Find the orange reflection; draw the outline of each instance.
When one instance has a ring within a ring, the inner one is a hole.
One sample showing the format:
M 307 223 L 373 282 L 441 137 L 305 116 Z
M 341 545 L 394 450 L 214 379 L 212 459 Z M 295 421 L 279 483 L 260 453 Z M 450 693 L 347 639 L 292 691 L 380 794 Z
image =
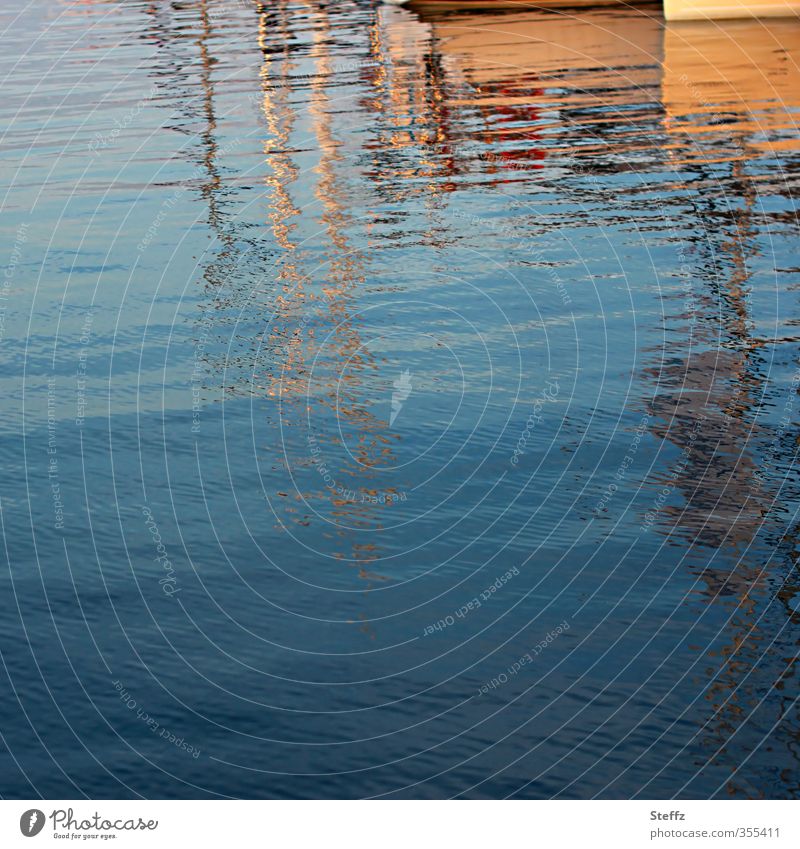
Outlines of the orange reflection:
M 780 153 L 800 149 L 800 137 L 797 132 L 797 113 L 800 106 L 800 69 L 797 58 L 800 53 L 800 20 L 754 20 L 750 21 L 702 21 L 671 24 L 666 27 L 663 85 L 663 99 L 666 112 L 666 128 L 673 140 L 670 148 L 677 161 L 723 162 L 760 153 Z
M 261 44 L 265 59 L 261 73 L 264 92 L 264 110 L 271 133 L 266 152 L 272 172 L 267 181 L 272 191 L 270 223 L 278 243 L 285 251 L 280 264 L 281 296 L 276 303 L 267 346 L 278 355 L 268 375 L 268 394 L 279 403 L 283 430 L 305 434 L 310 425 L 309 443 L 292 447 L 286 442 L 288 470 L 312 467 L 322 459 L 334 469 L 335 483 L 298 494 L 299 507 L 287 505 L 282 510 L 292 525 L 308 526 L 310 509 L 320 510 L 326 502 L 333 543 L 332 556 L 359 564 L 359 575 L 369 581 L 383 579 L 365 566 L 380 556 L 376 544 L 361 542 L 362 532 L 379 530 L 381 513 L 391 502 L 371 501 L 368 494 L 377 491 L 376 469 L 393 459 L 391 444 L 397 437 L 389 432 L 387 423 L 373 415 L 362 378 L 376 373 L 377 365 L 363 334 L 357 295 L 366 282 L 365 254 L 348 234 L 365 226 L 350 214 L 346 180 L 350 163 L 342 151 L 344 142 L 335 134 L 332 116 L 336 106 L 328 91 L 337 70 L 330 49 L 332 28 L 325 8 L 312 2 L 305 3 L 311 29 L 308 115 L 319 160 L 311 173 L 316 204 L 303 213 L 307 222 L 312 215 L 320 222 L 312 244 L 325 246 L 313 256 L 289 237 L 301 221 L 299 208 L 291 194 L 299 172 L 291 142 L 294 107 L 289 102 L 293 67 L 285 48 L 292 40 L 292 21 L 288 2 L 278 3 L 261 13 Z M 337 548 L 337 539 L 349 549 Z
M 589 156 L 606 143 L 592 145 L 606 125 L 627 124 L 635 117 L 629 107 L 657 100 L 660 79 L 661 32 L 659 20 L 635 9 L 597 10 L 556 14 L 535 10 L 510 11 L 504 14 L 432 14 L 424 18 L 431 28 L 432 49 L 449 81 L 449 108 L 476 109 L 483 124 L 472 137 L 487 147 L 487 159 L 500 172 L 534 166 L 546 157 L 543 140 L 562 136 L 565 120 L 581 110 L 593 110 L 579 121 L 587 129 L 578 153 Z M 548 144 L 551 156 L 559 152 L 559 145 Z M 574 150 L 573 132 L 564 149 Z

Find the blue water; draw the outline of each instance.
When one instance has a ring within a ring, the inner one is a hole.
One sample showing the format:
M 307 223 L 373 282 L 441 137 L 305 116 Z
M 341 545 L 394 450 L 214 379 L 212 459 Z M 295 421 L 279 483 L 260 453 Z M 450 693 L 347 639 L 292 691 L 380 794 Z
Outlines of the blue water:
M 3 403 L 0 430 L 1 598 L 0 796 L 16 798 L 255 797 L 795 798 L 800 794 L 797 655 L 800 622 L 798 428 L 798 133 L 800 24 L 789 21 L 664 25 L 657 9 L 439 16 L 368 2 L 10 2 L 0 10 L 4 276 L 0 287 Z

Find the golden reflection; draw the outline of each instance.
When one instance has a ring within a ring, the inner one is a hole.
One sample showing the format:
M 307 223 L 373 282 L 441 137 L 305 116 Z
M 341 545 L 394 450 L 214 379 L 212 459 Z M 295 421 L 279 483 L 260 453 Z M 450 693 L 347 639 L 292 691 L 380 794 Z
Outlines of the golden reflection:
M 264 179 L 269 192 L 268 220 L 275 242 L 284 252 L 275 269 L 269 269 L 275 273 L 274 309 L 268 339 L 261 341 L 268 353 L 276 353 L 278 361 L 267 378 L 266 394 L 277 400 L 285 388 L 287 404 L 295 397 L 302 397 L 304 384 L 302 378 L 306 370 L 302 336 L 297 328 L 303 324 L 303 313 L 311 308 L 305 277 L 300 268 L 308 253 L 299 248 L 294 238 L 302 212 L 292 198 L 292 186 L 297 182 L 300 172 L 291 155 L 291 139 L 296 121 L 295 110 L 291 105 L 292 73 L 296 68 L 291 47 L 291 33 L 284 7 L 276 6 L 262 8 L 258 21 L 258 42 L 264 59 L 260 72 L 262 95 L 262 110 L 265 117 L 268 135 L 264 148 L 267 171 Z
M 268 376 L 268 393 L 279 403 L 283 432 L 309 436 L 297 445 L 285 439 L 289 470 L 330 467 L 333 477 L 329 485 L 320 480 L 309 492 L 297 493 L 301 506 L 283 509 L 291 524 L 308 525 L 307 511 L 328 504 L 332 556 L 357 562 L 360 576 L 368 581 L 383 580 L 366 567 L 380 556 L 375 543 L 360 541 L 381 528 L 380 516 L 387 504 L 369 496 L 378 490 L 375 470 L 394 461 L 388 423 L 372 414 L 365 378 L 375 381 L 378 366 L 361 330 L 358 297 L 366 282 L 365 255 L 348 233 L 366 226 L 350 214 L 347 181 L 353 163 L 342 151 L 344 143 L 335 133 L 333 122 L 336 104 L 328 93 L 338 70 L 331 53 L 332 28 L 326 8 L 309 0 L 305 5 L 311 36 L 308 52 L 308 113 L 318 161 L 311 171 L 315 203 L 303 213 L 306 223 L 314 216 L 320 225 L 309 242 L 324 249 L 313 255 L 288 237 L 300 223 L 300 211 L 291 194 L 299 172 L 292 146 L 293 106 L 287 101 L 292 87 L 292 64 L 285 53 L 294 33 L 288 2 L 277 3 L 261 14 L 260 36 L 264 62 L 261 73 L 265 95 L 263 103 L 270 134 L 266 152 L 271 172 L 267 182 L 272 191 L 271 228 L 284 253 L 279 262 L 282 294 L 276 303 L 266 347 L 278 354 Z M 380 73 L 372 79 L 377 90 L 383 84 Z
M 271 193 L 269 218 L 276 243 L 290 253 L 298 247 L 289 239 L 296 226 L 300 211 L 293 202 L 289 189 L 296 181 L 299 173 L 290 153 L 290 141 L 295 122 L 295 111 L 289 104 L 291 89 L 291 74 L 295 67 L 290 46 L 290 33 L 286 15 L 264 8 L 259 16 L 258 29 L 258 42 L 264 56 L 264 63 L 260 71 L 263 96 L 263 113 L 266 119 L 269 139 L 265 146 L 266 162 L 269 168 L 265 181 Z M 288 261 L 281 269 L 281 278 L 288 282 L 282 289 L 286 292 L 292 292 L 302 280 L 296 276 L 296 266 Z
M 797 117 L 800 106 L 800 20 L 762 20 L 758 21 L 701 21 L 667 25 L 664 37 L 663 99 L 666 116 L 665 126 L 671 138 L 670 149 L 677 162 L 698 161 L 713 163 L 747 158 L 755 154 L 779 154 L 800 149 L 800 137 L 797 132 Z
M 549 157 L 566 151 L 588 157 L 608 147 L 606 128 L 628 127 L 638 116 L 630 107 L 638 105 L 648 111 L 658 99 L 662 45 L 660 22 L 651 15 L 634 9 L 596 10 L 554 14 L 533 9 L 502 14 L 432 14 L 424 19 L 431 28 L 431 49 L 449 82 L 444 90 L 450 94 L 443 112 L 473 111 L 477 120 L 470 139 L 486 148 L 489 161 L 499 172 L 533 166 L 545 157 L 545 138 Z M 616 135 L 614 141 L 630 146 L 635 131 Z
M 374 114 L 376 119 L 375 136 L 367 145 L 372 161 L 370 175 L 382 192 L 395 203 L 416 195 L 426 199 L 451 189 L 449 179 L 453 173 L 453 163 L 447 159 L 448 125 L 446 83 L 438 56 L 431 50 L 430 27 L 408 10 L 386 5 L 378 10 L 375 25 L 372 30 L 370 46 L 376 71 L 371 76 L 372 92 L 363 102 Z

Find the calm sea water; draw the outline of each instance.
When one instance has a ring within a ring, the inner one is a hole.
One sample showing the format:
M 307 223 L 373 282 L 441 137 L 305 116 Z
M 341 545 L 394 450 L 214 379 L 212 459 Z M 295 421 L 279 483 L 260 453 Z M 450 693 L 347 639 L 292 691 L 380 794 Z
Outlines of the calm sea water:
M 2 370 L 0 793 L 6 797 L 796 797 L 800 794 L 798 452 L 800 364 L 797 190 L 800 171 L 800 23 L 786 21 L 664 25 L 658 9 L 430 16 L 374 2 L 6 2 L 0 11 L 4 274 L 0 286 Z

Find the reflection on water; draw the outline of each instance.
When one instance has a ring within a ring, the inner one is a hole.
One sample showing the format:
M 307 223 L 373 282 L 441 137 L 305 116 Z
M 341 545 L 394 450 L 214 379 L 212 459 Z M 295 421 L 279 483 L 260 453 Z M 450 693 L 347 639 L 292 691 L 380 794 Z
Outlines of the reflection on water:
M 683 158 L 700 159 L 705 162 L 755 158 L 767 155 L 776 156 L 797 150 L 796 114 L 800 101 L 800 71 L 797 64 L 797 55 L 800 48 L 800 30 L 793 22 L 784 20 L 765 20 L 756 22 L 728 21 L 722 27 L 693 22 L 667 27 L 664 33 L 663 100 L 669 133 L 675 135 L 674 156 L 681 162 Z M 686 136 L 690 136 L 693 143 L 687 144 Z
M 2 621 L 1 644 L 13 700 L 0 708 L 0 730 L 13 744 L 1 755 L 4 795 L 158 796 L 795 797 L 799 794 L 796 660 L 798 631 L 797 323 L 798 23 L 789 21 L 665 25 L 652 9 L 424 15 L 390 5 L 220 2 L 107 4 L 53 5 L 43 23 L 3 10 L 11 40 L 4 68 L 29 44 L 8 86 L 6 152 L 12 179 L 3 215 L 9 253 L 2 341 L 7 354 L 2 516 L 9 566 L 4 592 L 18 604 Z M 201 754 L 165 743 L 119 695 L 122 688 L 146 714 Z M 505 673 L 544 640 L 534 664 Z

